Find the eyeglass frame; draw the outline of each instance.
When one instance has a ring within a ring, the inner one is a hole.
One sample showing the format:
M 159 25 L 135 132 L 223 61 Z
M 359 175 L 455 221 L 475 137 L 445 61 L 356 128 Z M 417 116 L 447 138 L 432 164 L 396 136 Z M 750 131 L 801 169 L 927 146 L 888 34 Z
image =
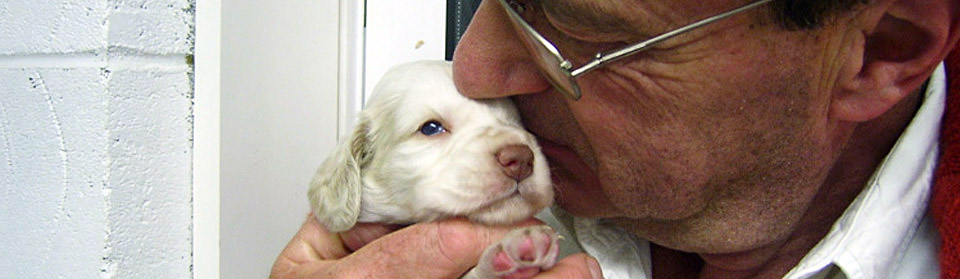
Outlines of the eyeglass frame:
M 534 59 L 541 72 L 552 85 L 565 96 L 575 101 L 580 99 L 582 95 L 576 78 L 590 71 L 612 62 L 643 51 L 665 40 L 731 16 L 768 3 L 775 0 L 758 0 L 731 10 L 686 25 L 661 34 L 640 42 L 610 51 L 599 52 L 595 54 L 593 59 L 582 66 L 574 69 L 571 61 L 563 57 L 554 44 L 533 28 L 522 17 L 511 5 L 507 0 L 497 0 L 510 18 L 511 23 L 521 36 L 526 36 L 524 46 L 531 55 L 542 55 L 547 54 L 561 62 L 556 66 L 559 71 L 569 82 L 571 88 L 565 88 L 551 76 L 548 67 L 555 67 Z M 535 49 L 536 46 L 527 45 L 527 40 L 539 43 L 541 48 L 549 53 L 543 53 Z

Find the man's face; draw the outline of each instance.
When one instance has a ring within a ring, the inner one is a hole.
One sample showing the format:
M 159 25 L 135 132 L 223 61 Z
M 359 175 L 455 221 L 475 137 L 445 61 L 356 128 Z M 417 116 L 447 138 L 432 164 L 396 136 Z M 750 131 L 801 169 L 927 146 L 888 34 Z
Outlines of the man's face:
M 575 102 L 554 91 L 540 75 L 497 2 L 484 1 L 454 55 L 455 82 L 463 94 L 473 98 L 512 96 L 520 109 L 525 126 L 539 137 L 552 169 L 559 205 L 578 216 L 611 218 L 638 235 L 679 250 L 714 253 L 747 250 L 785 236 L 799 218 L 825 176 L 838 146 L 831 146 L 827 113 L 834 71 L 830 58 L 844 53 L 828 46 L 839 37 L 825 30 L 815 32 L 789 32 L 778 28 L 765 7 L 732 17 L 666 41 L 649 50 L 578 77 L 584 96 Z M 615 1 L 558 0 L 529 3 L 524 18 L 579 67 L 595 54 L 639 41 L 683 25 L 746 4 L 740 1 Z

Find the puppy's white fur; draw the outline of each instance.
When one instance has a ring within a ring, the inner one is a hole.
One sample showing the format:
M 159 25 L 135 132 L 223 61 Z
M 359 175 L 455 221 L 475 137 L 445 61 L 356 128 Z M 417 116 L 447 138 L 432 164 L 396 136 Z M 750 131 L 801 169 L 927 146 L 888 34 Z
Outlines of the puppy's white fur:
M 459 94 L 453 84 L 451 65 L 443 61 L 426 61 L 401 65 L 389 71 L 377 85 L 349 140 L 341 143 L 330 157 L 322 163 L 310 184 L 308 194 L 315 217 L 330 230 L 337 232 L 347 230 L 357 222 L 412 223 L 454 216 L 464 216 L 481 223 L 494 224 L 516 222 L 530 217 L 553 202 L 553 192 L 547 164 L 534 137 L 522 128 L 515 106 L 507 99 L 471 100 Z M 496 155 L 499 150 L 510 145 L 526 145 L 533 153 L 532 174 L 519 182 L 504 173 Z M 442 124 L 446 132 L 430 136 L 419 133 L 421 126 L 429 121 L 436 121 Z

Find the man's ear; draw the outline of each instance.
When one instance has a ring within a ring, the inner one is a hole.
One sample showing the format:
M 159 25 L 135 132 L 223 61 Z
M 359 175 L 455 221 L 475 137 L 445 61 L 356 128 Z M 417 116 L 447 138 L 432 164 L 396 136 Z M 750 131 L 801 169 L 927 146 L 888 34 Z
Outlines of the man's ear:
M 830 109 L 830 115 L 837 119 L 849 121 L 865 121 L 873 119 L 883 114 L 905 97 L 921 86 L 940 63 L 957 44 L 960 34 L 960 1 L 952 0 L 879 0 L 864 7 L 858 16 L 863 29 L 863 38 L 857 43 L 862 43 L 862 49 L 853 50 L 854 56 L 842 67 L 837 90 L 834 94 Z

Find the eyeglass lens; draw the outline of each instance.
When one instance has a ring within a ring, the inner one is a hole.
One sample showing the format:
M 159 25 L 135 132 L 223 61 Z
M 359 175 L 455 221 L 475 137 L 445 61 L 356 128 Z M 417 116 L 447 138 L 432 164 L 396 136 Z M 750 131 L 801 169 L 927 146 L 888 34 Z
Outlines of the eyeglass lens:
M 563 67 L 564 63 L 570 64 L 564 61 L 557 50 L 553 48 L 553 44 L 548 41 L 535 31 L 522 19 L 517 11 L 505 0 L 499 0 L 509 17 L 512 25 L 525 47 L 533 56 L 534 61 L 553 86 L 563 94 L 575 100 L 579 99 L 581 95 L 580 90 L 569 70 L 569 64 L 566 69 Z

